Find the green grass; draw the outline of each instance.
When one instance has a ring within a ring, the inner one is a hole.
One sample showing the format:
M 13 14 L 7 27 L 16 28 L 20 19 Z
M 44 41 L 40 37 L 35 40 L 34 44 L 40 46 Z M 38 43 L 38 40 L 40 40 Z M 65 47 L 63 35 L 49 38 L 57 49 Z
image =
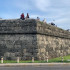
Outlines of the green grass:
M 58 62 L 59 63 L 63 61 L 61 61 L 61 57 L 56 58 L 50 59 L 49 60 L 48 64 L 49 63 L 56 62 L 54 63 Z M 63 57 L 64 61 L 62 62 L 68 63 L 70 63 L 70 61 L 67 60 L 70 60 L 70 55 L 66 56 Z M 17 63 L 16 60 L 4 60 L 4 63 Z M 32 63 L 32 61 L 30 60 L 25 60 L 27 61 L 22 60 L 21 59 L 19 63 Z M 47 63 L 47 61 L 41 61 L 35 60 L 34 63 Z M 0 62 L 1 64 L 1 60 Z
M 10 60 L 4 60 L 3 63 L 17 63 L 16 59 L 15 61 L 11 60 Z M 19 64 L 20 63 L 32 63 L 32 61 L 31 60 L 23 61 L 25 60 L 20 60 Z M 35 60 L 34 63 L 46 63 L 46 61 L 41 61 Z M 1 60 L 0 62 L 1 64 Z
M 16 61 L 10 60 L 4 60 L 3 63 L 18 63 Z M 1 60 L 0 62 L 1 64 Z
M 62 62 L 61 59 L 61 57 L 57 57 L 59 58 L 54 58 L 49 60 L 49 62 Z M 69 62 L 70 62 L 70 61 L 67 60 L 70 60 L 70 55 L 66 56 L 63 56 L 63 62 L 67 62 L 65 63 Z

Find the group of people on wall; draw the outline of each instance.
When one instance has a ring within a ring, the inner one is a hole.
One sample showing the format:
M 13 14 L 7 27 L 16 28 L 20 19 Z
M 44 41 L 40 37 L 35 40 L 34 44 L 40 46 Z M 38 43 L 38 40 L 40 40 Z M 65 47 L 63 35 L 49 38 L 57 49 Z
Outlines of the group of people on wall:
M 20 19 L 24 20 L 30 18 L 29 15 L 29 14 L 28 12 L 26 18 L 24 14 L 25 13 L 22 13 Z M 40 19 L 41 18 L 37 17 L 37 20 L 40 21 Z M 43 22 L 46 23 L 46 19 L 44 19 Z
M 24 13 L 22 13 L 20 19 L 24 20 L 28 18 L 29 18 L 29 14 L 27 12 L 27 16 L 25 17 Z

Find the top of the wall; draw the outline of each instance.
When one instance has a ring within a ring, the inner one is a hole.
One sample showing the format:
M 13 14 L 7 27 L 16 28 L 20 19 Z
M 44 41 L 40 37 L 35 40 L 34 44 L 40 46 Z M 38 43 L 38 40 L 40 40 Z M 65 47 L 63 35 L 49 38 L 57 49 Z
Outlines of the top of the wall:
M 36 20 L 34 19 L 20 20 L 22 19 L 11 19 L 7 20 L 0 20 L 0 34 L 9 34 L 12 33 L 10 34 L 23 33 L 36 33 Z
M 23 33 L 27 34 L 25 33 L 32 34 L 42 34 L 52 36 L 60 37 L 65 38 L 69 38 L 70 40 L 70 32 L 67 31 L 62 29 L 55 26 L 54 26 L 47 24 L 44 23 L 40 21 L 38 21 L 34 19 L 20 20 L 22 19 L 11 19 L 7 20 L 0 20 L 0 34 L 25 34 Z
M 67 38 L 70 39 L 70 32 L 57 27 L 49 24 L 45 24 L 45 23 L 39 21 L 38 23 L 37 21 L 37 31 L 39 34 L 43 34 L 46 35 L 59 37 L 63 38 Z

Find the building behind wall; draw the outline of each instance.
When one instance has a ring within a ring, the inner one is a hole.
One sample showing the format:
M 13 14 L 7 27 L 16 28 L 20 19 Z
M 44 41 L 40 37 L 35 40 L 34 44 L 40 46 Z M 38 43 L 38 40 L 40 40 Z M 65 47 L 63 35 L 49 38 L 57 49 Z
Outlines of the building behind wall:
M 33 57 L 37 60 L 39 60 L 40 57 L 43 60 L 45 60 L 46 55 L 47 57 L 47 51 L 48 53 L 49 58 L 52 58 L 61 56 L 61 52 L 63 55 L 67 55 L 70 54 L 70 32 L 64 30 L 48 24 L 44 24 L 43 22 L 38 21 L 34 19 L 23 20 L 17 19 L 19 20 L 15 19 L 17 20 L 0 20 L 0 57 L 3 56 L 5 60 L 6 59 L 10 59 L 8 60 L 15 59 L 17 58 L 15 57 L 20 57 L 20 59 L 29 60 Z

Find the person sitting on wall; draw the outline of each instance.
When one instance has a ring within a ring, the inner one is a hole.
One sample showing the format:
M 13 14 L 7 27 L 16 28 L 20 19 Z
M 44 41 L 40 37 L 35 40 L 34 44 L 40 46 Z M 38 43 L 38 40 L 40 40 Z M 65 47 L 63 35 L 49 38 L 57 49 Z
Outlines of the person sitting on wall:
M 56 25 L 52 22 L 51 21 L 51 25 L 55 26 Z
M 46 19 L 44 18 L 43 22 L 46 24 Z
M 22 13 L 20 19 L 24 20 L 25 18 L 24 13 Z
M 27 15 L 25 19 L 28 19 L 29 18 L 29 14 L 27 12 Z
M 29 15 L 28 12 L 26 18 L 29 18 Z
M 41 18 L 37 17 L 37 20 L 40 21 L 40 19 Z

